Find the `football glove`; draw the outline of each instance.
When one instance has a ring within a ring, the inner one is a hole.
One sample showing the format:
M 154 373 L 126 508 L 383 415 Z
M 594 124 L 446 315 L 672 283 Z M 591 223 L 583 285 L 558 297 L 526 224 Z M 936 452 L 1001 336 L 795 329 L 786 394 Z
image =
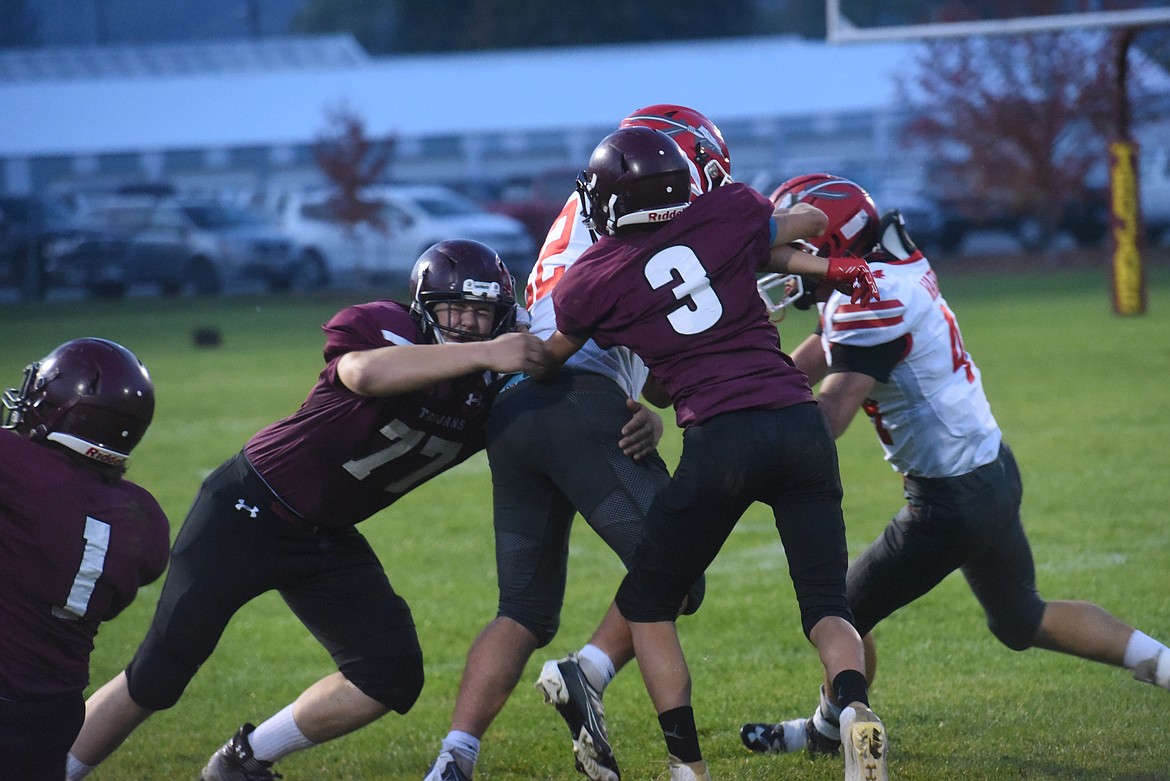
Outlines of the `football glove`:
M 838 291 L 850 295 L 851 303 L 863 305 L 881 299 L 869 266 L 864 260 L 847 257 L 828 257 L 829 266 L 823 281 Z

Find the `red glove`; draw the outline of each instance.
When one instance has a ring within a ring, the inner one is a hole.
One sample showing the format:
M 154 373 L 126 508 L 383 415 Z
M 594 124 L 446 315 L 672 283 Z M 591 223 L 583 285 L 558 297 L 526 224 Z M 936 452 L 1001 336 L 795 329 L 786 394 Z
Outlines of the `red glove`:
M 864 260 L 845 257 L 828 257 L 829 267 L 822 281 L 840 292 L 850 295 L 851 303 L 864 305 L 881 299 L 876 284 L 869 267 Z

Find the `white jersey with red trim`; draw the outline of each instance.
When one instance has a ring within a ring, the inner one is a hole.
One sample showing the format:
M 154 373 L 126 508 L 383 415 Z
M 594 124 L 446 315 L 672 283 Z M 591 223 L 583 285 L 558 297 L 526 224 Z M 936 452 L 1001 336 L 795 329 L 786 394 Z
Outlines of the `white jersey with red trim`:
M 556 321 L 551 294 L 566 270 L 595 241 L 583 221 L 579 196 L 572 194 L 551 227 L 530 275 L 526 289 L 527 308 L 531 317 L 530 332 L 542 338 L 548 338 L 556 329 Z M 600 374 L 610 378 L 623 388 L 630 398 L 638 398 L 649 373 L 641 359 L 627 348 L 620 347 L 604 350 L 590 340 L 568 360 L 564 366 Z
M 888 383 L 878 382 L 862 407 L 872 420 L 888 462 L 900 473 L 920 477 L 946 477 L 964 474 L 996 459 L 1002 436 L 982 387 L 979 370 L 965 349 L 956 318 L 940 292 L 937 277 L 926 258 L 918 251 L 905 261 L 875 262 L 871 267 L 881 299 L 866 305 L 851 304 L 849 296 L 835 291 L 822 306 L 822 345 L 831 364 L 831 345 L 876 346 L 908 335 L 907 351 L 892 370 Z

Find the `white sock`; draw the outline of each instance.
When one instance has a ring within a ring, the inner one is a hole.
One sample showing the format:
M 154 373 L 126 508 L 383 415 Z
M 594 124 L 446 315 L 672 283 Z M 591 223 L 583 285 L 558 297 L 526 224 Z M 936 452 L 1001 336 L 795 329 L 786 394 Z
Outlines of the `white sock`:
M 610 657 L 600 648 L 592 644 L 586 644 L 576 655 L 583 673 L 590 684 L 598 693 L 602 693 L 616 675 L 615 667 Z
M 840 719 L 842 711 L 842 707 L 833 703 L 829 700 L 823 684 L 820 688 L 820 699 L 819 704 L 812 717 L 814 728 L 823 736 L 837 741 L 841 740 Z
M 454 755 L 457 751 L 462 758 L 469 759 L 473 765 L 477 762 L 480 746 L 480 739 L 469 733 L 452 729 L 442 741 L 441 750 L 450 752 Z
M 316 745 L 304 736 L 293 719 L 293 705 L 290 704 L 257 727 L 248 738 L 255 758 L 262 761 L 274 762 L 290 754 Z
M 1133 671 L 1135 678 L 1170 690 L 1170 648 L 1151 638 L 1139 630 L 1135 630 L 1131 635 L 1125 651 L 1123 663 L 1126 668 Z
M 86 765 L 78 760 L 71 753 L 67 754 L 66 775 L 66 781 L 79 781 L 87 776 L 93 770 L 95 766 Z

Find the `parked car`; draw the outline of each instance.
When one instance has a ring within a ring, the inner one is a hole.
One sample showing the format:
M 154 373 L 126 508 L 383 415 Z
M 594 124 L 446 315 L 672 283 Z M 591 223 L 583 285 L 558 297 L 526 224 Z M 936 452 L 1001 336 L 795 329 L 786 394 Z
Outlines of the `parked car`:
M 553 223 L 564 207 L 568 197 L 574 192 L 576 178 L 580 169 L 561 167 L 547 170 L 530 177 L 522 177 L 510 180 L 501 187 L 497 197 L 488 201 L 483 205 L 490 211 L 510 216 L 522 222 L 528 230 L 538 248 L 542 246 Z
M 213 200 L 141 197 L 116 197 L 92 204 L 85 216 L 109 230 L 129 238 L 128 250 L 120 262 L 99 272 L 91 269 L 87 272 L 95 280 L 86 284 L 111 296 L 121 295 L 131 284 L 157 284 L 165 295 L 175 295 L 185 291 L 198 295 L 218 295 L 226 285 L 246 280 L 262 280 L 271 290 L 284 290 L 296 284 L 303 269 L 295 244 L 271 218 L 261 212 L 248 210 Z
M 125 252 L 125 239 L 86 223 L 62 201 L 39 195 L 0 196 L 0 285 L 30 290 L 38 297 L 51 287 L 74 284 L 66 270 L 72 267 L 101 268 L 118 262 Z
M 321 284 L 356 286 L 405 282 L 418 256 L 434 243 L 451 237 L 478 240 L 494 248 L 521 285 L 535 261 L 536 247 L 521 223 L 510 217 L 489 213 L 467 198 L 445 186 L 394 184 L 367 187 L 360 195 L 365 202 L 375 204 L 372 220 L 346 226 L 338 217 L 336 205 L 328 191 L 318 190 L 287 194 L 276 207 L 281 226 L 300 248 L 303 279 L 318 279 Z

